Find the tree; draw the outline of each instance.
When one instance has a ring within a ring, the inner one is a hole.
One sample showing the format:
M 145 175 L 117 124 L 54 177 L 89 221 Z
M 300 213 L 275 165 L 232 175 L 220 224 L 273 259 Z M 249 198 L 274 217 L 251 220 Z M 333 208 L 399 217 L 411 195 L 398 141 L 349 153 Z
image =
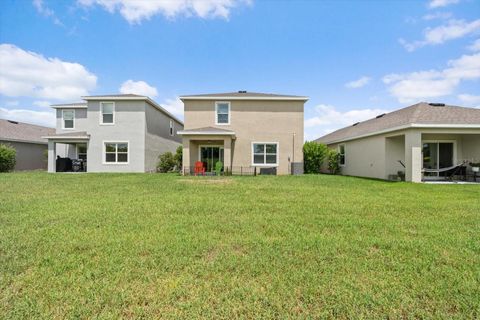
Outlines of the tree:
M 178 146 L 176 150 L 176 152 L 174 156 L 174 160 L 176 164 L 177 170 L 181 170 L 181 169 L 183 165 L 183 146 Z
M 169 172 L 173 171 L 174 168 L 176 163 L 174 159 L 174 155 L 170 152 L 167 152 L 159 156 L 159 161 L 157 165 L 157 171 L 163 173 Z
M 16 150 L 12 147 L 8 145 L 2 144 L 0 144 L 0 172 L 8 172 L 13 170 L 15 166 L 16 162 Z
M 321 173 L 321 167 L 324 161 L 328 151 L 327 145 L 320 144 L 315 142 L 307 142 L 303 145 L 304 163 L 304 173 Z

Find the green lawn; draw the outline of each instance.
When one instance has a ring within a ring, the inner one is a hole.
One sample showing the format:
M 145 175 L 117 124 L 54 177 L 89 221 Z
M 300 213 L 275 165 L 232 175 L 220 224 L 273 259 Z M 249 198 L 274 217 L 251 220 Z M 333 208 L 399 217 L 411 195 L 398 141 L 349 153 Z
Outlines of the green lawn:
M 480 318 L 480 185 L 429 185 L 385 182 L 347 177 L 332 176 L 201 178 L 154 174 L 78 174 L 15 173 L 0 175 L 0 318 L 165 318 L 393 318 Z

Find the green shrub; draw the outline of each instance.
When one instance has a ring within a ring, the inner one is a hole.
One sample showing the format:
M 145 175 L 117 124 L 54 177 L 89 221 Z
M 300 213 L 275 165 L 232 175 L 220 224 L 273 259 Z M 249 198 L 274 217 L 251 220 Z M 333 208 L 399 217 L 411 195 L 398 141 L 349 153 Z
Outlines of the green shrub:
M 327 157 L 328 165 L 328 169 L 331 174 L 338 174 L 340 171 L 340 155 L 336 150 L 330 149 L 329 148 Z
M 0 144 L 0 172 L 8 172 L 13 170 L 15 166 L 16 162 L 16 150 L 12 147 L 4 144 Z
M 303 147 L 304 161 L 304 173 L 321 173 L 321 167 L 324 161 L 327 154 L 328 149 L 326 145 L 321 144 L 314 142 L 306 142 Z
M 182 161 L 183 157 L 183 146 L 178 146 L 176 150 L 176 152 L 174 156 L 174 160 L 177 168 L 177 170 L 181 170 L 181 169 L 183 165 Z
M 167 152 L 159 156 L 159 161 L 157 165 L 157 172 L 159 172 L 164 173 L 173 171 L 176 163 L 173 155 L 172 152 Z

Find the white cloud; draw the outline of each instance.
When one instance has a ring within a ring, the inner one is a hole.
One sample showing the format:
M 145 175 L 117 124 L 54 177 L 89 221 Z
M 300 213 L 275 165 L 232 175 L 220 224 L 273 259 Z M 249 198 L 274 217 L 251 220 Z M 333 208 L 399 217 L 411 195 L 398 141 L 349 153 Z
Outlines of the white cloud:
M 159 0 L 148 0 L 143 1 L 135 0 L 76 0 L 81 5 L 86 6 L 99 5 L 111 13 L 119 12 L 130 24 L 140 23 L 144 20 L 147 20 L 158 14 L 162 15 L 168 18 L 173 18 L 178 15 L 191 16 L 197 16 L 203 18 L 209 18 L 220 17 L 228 20 L 231 9 L 243 3 L 250 4 L 252 0 L 175 0 L 171 1 Z
M 366 85 L 370 82 L 371 78 L 366 76 L 364 76 L 356 80 L 347 83 L 344 85 L 348 88 L 360 88 Z
M 461 1 L 459 0 L 431 0 L 429 3 L 429 8 L 435 8 L 444 7 L 453 4 L 459 3 Z
M 78 100 L 81 95 L 88 95 L 89 91 L 96 86 L 97 77 L 80 64 L 69 62 L 65 62 L 57 58 L 46 58 L 39 54 L 33 52 L 25 51 L 11 44 L 0 44 L 0 94 L 12 97 L 17 97 L 24 96 L 45 99 L 67 100 L 72 99 Z
M 462 94 L 461 94 L 457 96 L 459 100 L 468 105 L 471 106 L 479 107 L 480 105 L 480 95 Z
M 13 109 L 11 110 L 0 107 L 0 118 L 5 119 L 29 123 L 36 124 L 49 127 L 55 127 L 56 121 L 54 111 L 46 112 L 48 111 L 36 111 L 21 109 Z
M 429 45 L 437 45 L 442 44 L 450 40 L 457 39 L 476 32 L 480 30 L 480 19 L 469 22 L 462 20 L 449 20 L 447 24 L 443 25 L 433 28 L 426 28 L 423 33 L 425 39 L 417 41 L 409 42 L 403 39 L 399 39 L 400 44 L 402 44 L 407 51 L 411 52 L 419 48 Z
M 38 12 L 42 15 L 48 18 L 51 18 L 55 24 L 62 26 L 63 26 L 63 24 L 57 17 L 54 11 L 44 4 L 43 0 L 33 0 L 32 2 L 37 11 Z
M 166 99 L 161 105 L 161 106 L 174 115 L 183 118 L 184 112 L 184 104 L 178 97 L 174 99 Z
M 50 107 L 52 103 L 49 101 L 40 100 L 38 101 L 34 101 L 33 104 L 34 106 L 41 107 Z
M 422 17 L 423 20 L 427 20 L 428 21 L 438 19 L 448 19 L 452 17 L 452 13 L 448 12 L 437 12 L 433 13 L 427 14 Z
M 388 112 L 388 110 L 382 109 L 356 109 L 343 112 L 338 110 L 335 106 L 322 104 L 315 107 L 316 116 L 310 118 L 305 121 L 305 128 L 307 128 L 308 133 L 308 137 L 313 137 L 317 138 L 340 128 L 351 125 L 358 122 L 373 118 L 380 114 Z
M 388 85 L 390 93 L 398 99 L 402 103 L 410 103 L 425 99 L 440 97 L 452 94 L 457 87 L 462 81 L 480 79 L 480 53 L 471 55 L 464 55 L 458 59 L 448 61 L 448 67 L 442 70 L 431 70 L 415 72 L 404 74 L 392 74 L 386 75 L 383 79 L 384 83 Z
M 469 50 L 474 51 L 480 51 L 480 39 L 478 39 L 472 43 L 468 48 Z
M 143 81 L 138 81 L 128 80 L 123 83 L 119 89 L 120 93 L 125 94 L 136 94 L 146 96 L 153 98 L 157 96 L 158 92 L 156 88 Z

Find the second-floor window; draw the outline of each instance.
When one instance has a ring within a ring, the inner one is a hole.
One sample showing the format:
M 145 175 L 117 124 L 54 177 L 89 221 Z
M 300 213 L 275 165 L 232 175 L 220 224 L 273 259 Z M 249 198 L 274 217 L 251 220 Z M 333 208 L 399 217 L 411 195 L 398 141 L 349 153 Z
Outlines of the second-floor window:
M 170 129 L 169 133 L 170 131 L 170 136 L 173 136 L 174 134 L 174 124 L 173 120 L 170 120 L 170 127 L 169 131 Z
M 75 125 L 75 111 L 73 110 L 62 110 L 63 126 L 62 128 L 65 129 L 74 129 Z
M 230 123 L 230 103 L 228 102 L 216 102 L 216 120 L 215 124 L 220 125 L 229 125 Z
M 114 116 L 115 110 L 115 106 L 113 102 L 101 102 L 100 105 L 100 124 L 114 124 L 115 114 Z

